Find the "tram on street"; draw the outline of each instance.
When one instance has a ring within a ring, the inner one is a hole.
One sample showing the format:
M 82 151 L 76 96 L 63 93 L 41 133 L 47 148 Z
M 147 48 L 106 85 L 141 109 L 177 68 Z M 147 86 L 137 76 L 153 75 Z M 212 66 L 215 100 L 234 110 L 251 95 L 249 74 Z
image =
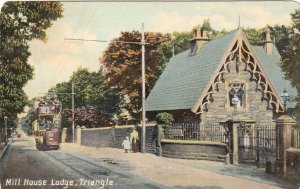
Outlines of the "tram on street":
M 40 100 L 36 100 L 34 104 L 35 112 L 35 119 L 33 123 L 33 129 L 35 137 L 36 147 L 39 150 L 47 150 L 52 149 L 56 150 L 59 149 L 60 143 L 61 118 L 61 103 L 56 99 L 52 100 L 50 99 L 46 99 L 46 100 L 41 98 Z

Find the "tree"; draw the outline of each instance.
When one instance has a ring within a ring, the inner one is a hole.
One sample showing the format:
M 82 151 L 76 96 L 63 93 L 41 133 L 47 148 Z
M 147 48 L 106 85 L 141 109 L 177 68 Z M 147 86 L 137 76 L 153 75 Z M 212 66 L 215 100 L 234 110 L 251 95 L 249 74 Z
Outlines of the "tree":
M 262 44 L 262 33 L 263 29 L 247 28 L 245 29 L 244 30 L 245 34 L 246 33 L 248 39 L 252 46 L 253 45 L 258 46 Z
M 284 25 L 277 25 L 273 26 L 269 26 L 271 36 L 272 36 L 276 46 L 280 54 L 282 55 L 283 51 L 285 50 L 287 46 L 290 42 L 290 37 L 289 37 L 292 33 L 292 28 Z
M 172 122 L 174 122 L 174 118 L 172 114 L 165 112 L 161 112 L 156 115 L 157 124 L 162 127 L 165 137 L 169 138 L 170 137 L 171 137 L 172 126 Z
M 173 52 L 174 54 L 175 55 L 187 50 L 190 48 L 190 41 L 192 38 L 192 33 L 190 32 L 176 32 L 176 31 L 172 33 L 172 40 L 170 41 L 165 42 L 159 45 L 158 50 L 160 52 L 161 56 L 161 65 L 159 65 L 160 72 L 162 72 L 172 56 L 173 56 Z
M 160 66 L 161 72 L 162 72 L 168 62 L 173 55 L 173 49 L 174 51 L 174 55 L 178 54 L 191 48 L 190 41 L 192 40 L 193 36 L 192 32 L 178 32 L 176 31 L 172 33 L 172 40 L 161 44 L 159 47 L 162 57 L 162 65 Z M 209 39 L 214 39 L 222 36 L 226 33 L 227 33 L 225 29 L 224 29 L 220 31 L 215 30 L 211 27 L 209 19 L 205 19 L 203 22 L 201 27 L 206 31 Z M 194 27 L 194 28 L 199 27 L 201 26 L 199 25 L 195 26 Z
M 57 2 L 24 2 L 11 1 L 5 3 L 1 9 L 0 18 L 1 22 L 0 23 L 1 41 L 0 45 L 1 49 L 0 56 L 0 96 L 1 100 L 0 105 L 0 120 L 2 121 L 4 116 L 7 116 L 11 119 L 15 119 L 18 113 L 21 113 L 27 102 L 27 97 L 22 88 L 33 76 L 33 67 L 28 64 L 27 62 L 30 55 L 28 42 L 34 39 L 42 40 L 46 42 L 46 29 L 50 27 L 54 21 L 61 17 L 63 9 L 61 3 Z
M 295 111 L 299 121 L 300 119 L 300 107 L 299 103 L 300 99 L 300 79 L 299 75 L 300 65 L 300 9 L 298 9 L 294 11 L 296 12 L 291 14 L 292 18 L 293 25 L 292 26 L 292 35 L 290 36 L 289 43 L 286 47 L 286 49 L 282 51 L 282 58 L 281 67 L 285 75 L 285 78 L 291 81 L 292 86 L 293 86 L 297 89 L 298 93 L 298 97 L 296 97 L 298 103 Z
M 115 125 L 115 123 L 113 120 L 113 116 L 112 114 L 108 114 L 96 109 L 96 108 L 90 106 L 86 106 L 84 107 L 76 108 L 74 111 L 75 116 L 75 120 L 74 121 L 75 125 L 86 126 L 84 127 L 88 128 L 107 127 Z M 65 109 L 62 111 L 62 115 L 66 118 L 70 125 L 72 122 L 72 109 Z
M 131 44 L 119 43 L 116 41 L 141 42 L 141 34 L 135 30 L 131 32 L 121 32 L 121 35 L 117 38 L 112 40 L 100 59 L 100 63 L 103 64 L 106 73 L 106 77 L 108 80 L 108 84 L 116 93 L 127 96 L 130 103 L 126 103 L 126 109 L 136 118 L 138 118 L 138 113 L 141 108 L 141 92 L 142 94 L 141 79 L 141 46 L 136 44 Z M 162 61 L 161 54 L 158 48 L 161 44 L 171 40 L 170 35 L 166 34 L 150 32 L 145 33 L 146 48 L 145 58 L 146 66 L 145 70 L 146 74 L 146 96 L 148 95 L 158 77 L 161 73 L 162 69 L 161 70 Z
M 55 92 L 58 98 L 62 103 L 63 109 L 70 109 L 72 106 L 72 100 L 71 96 L 72 90 L 72 81 L 74 84 L 74 91 L 75 93 L 74 98 L 75 104 L 75 108 L 90 106 L 95 108 L 100 111 L 100 110 L 105 113 L 112 114 L 120 114 L 121 99 L 119 95 L 112 92 L 113 91 L 109 88 L 101 69 L 97 72 L 91 72 L 86 68 L 80 67 L 73 73 L 69 81 L 57 84 L 56 86 L 51 88 L 48 92 L 50 93 Z

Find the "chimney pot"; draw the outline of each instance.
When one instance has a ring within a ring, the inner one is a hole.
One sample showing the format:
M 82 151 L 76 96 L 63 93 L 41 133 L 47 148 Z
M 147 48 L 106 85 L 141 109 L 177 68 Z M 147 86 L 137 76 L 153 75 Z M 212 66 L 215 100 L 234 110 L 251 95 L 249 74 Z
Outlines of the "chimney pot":
M 198 28 L 193 29 L 193 39 L 190 41 L 191 45 L 191 52 L 192 54 L 196 54 L 200 52 L 199 51 L 204 44 L 208 41 L 209 41 L 209 38 L 207 36 L 207 31 L 204 30 L 200 27 L 196 27 Z
M 270 31 L 268 27 L 266 27 L 263 32 L 262 35 L 262 45 L 267 55 L 271 55 L 272 54 L 274 42 L 272 40 L 270 35 Z

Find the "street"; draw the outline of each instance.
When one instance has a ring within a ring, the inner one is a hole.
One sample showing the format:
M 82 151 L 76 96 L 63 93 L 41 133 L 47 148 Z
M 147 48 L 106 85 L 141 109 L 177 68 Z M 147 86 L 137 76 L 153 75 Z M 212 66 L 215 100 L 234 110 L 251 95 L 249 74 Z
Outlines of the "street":
M 103 162 L 92 162 L 65 152 L 60 150 L 56 151 L 37 151 L 35 148 L 34 141 L 28 137 L 25 139 L 15 140 L 11 145 L 9 151 L 4 159 L 5 164 L 4 169 L 4 174 L 2 180 L 2 189 L 11 189 L 18 188 L 22 189 L 43 188 L 50 188 L 48 189 L 57 188 L 160 188 L 152 184 L 145 180 L 140 179 L 135 176 L 115 170 L 105 163 Z
M 219 162 L 192 160 L 175 159 L 160 157 L 146 153 L 129 153 L 125 154 L 123 150 L 111 148 L 102 148 L 86 147 L 75 144 L 65 143 L 61 143 L 61 149 L 56 151 L 37 151 L 34 142 L 34 138 L 23 135 L 21 139 L 17 139 L 12 142 L 8 151 L 2 161 L 4 172 L 2 180 L 2 189 L 19 189 L 45 188 L 49 189 L 56 188 L 144 188 L 177 188 L 181 189 L 198 188 L 257 188 L 285 188 L 298 189 L 300 184 L 286 181 L 270 175 L 265 174 L 263 169 L 258 169 L 252 166 L 243 166 L 225 165 Z

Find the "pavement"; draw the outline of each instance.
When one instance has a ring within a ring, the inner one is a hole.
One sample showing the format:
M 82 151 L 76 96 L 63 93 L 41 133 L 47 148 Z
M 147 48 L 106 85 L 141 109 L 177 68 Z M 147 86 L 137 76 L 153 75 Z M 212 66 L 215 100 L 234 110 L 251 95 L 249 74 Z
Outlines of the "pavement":
M 287 188 L 296 189 L 300 188 L 300 183 L 296 183 L 289 181 L 270 175 L 265 174 L 265 169 L 252 166 L 240 165 L 225 165 L 225 163 L 200 160 L 195 160 L 177 159 L 161 157 L 147 153 L 124 153 L 125 150 L 113 148 L 101 148 L 81 146 L 81 145 L 70 143 L 62 143 L 60 150 L 84 156 L 98 161 L 101 160 L 107 163 L 130 172 L 131 174 L 139 176 L 152 181 L 163 186 L 173 188 L 218 188 L 253 188 L 257 189 L 262 188 Z
M 300 189 L 300 183 L 293 182 L 271 175 L 265 174 L 265 169 L 253 166 L 241 165 L 225 165 L 224 163 L 218 162 L 199 160 L 175 159 L 171 158 L 159 157 L 155 155 L 147 153 L 124 153 L 125 150 L 113 148 L 105 148 L 87 147 L 72 143 L 61 143 L 60 151 L 88 158 L 93 161 L 98 162 L 104 162 L 111 166 L 142 178 L 156 183 L 164 188 L 192 189 L 201 189 L 205 188 L 212 189 L 233 189 L 238 188 L 253 189 L 272 189 L 283 188 Z M 33 137 L 24 136 L 25 138 L 33 141 L 34 143 Z
M 4 144 L 6 143 L 0 143 L 0 162 L 3 155 L 4 155 L 10 144 L 11 140 L 9 140 L 7 145 Z

